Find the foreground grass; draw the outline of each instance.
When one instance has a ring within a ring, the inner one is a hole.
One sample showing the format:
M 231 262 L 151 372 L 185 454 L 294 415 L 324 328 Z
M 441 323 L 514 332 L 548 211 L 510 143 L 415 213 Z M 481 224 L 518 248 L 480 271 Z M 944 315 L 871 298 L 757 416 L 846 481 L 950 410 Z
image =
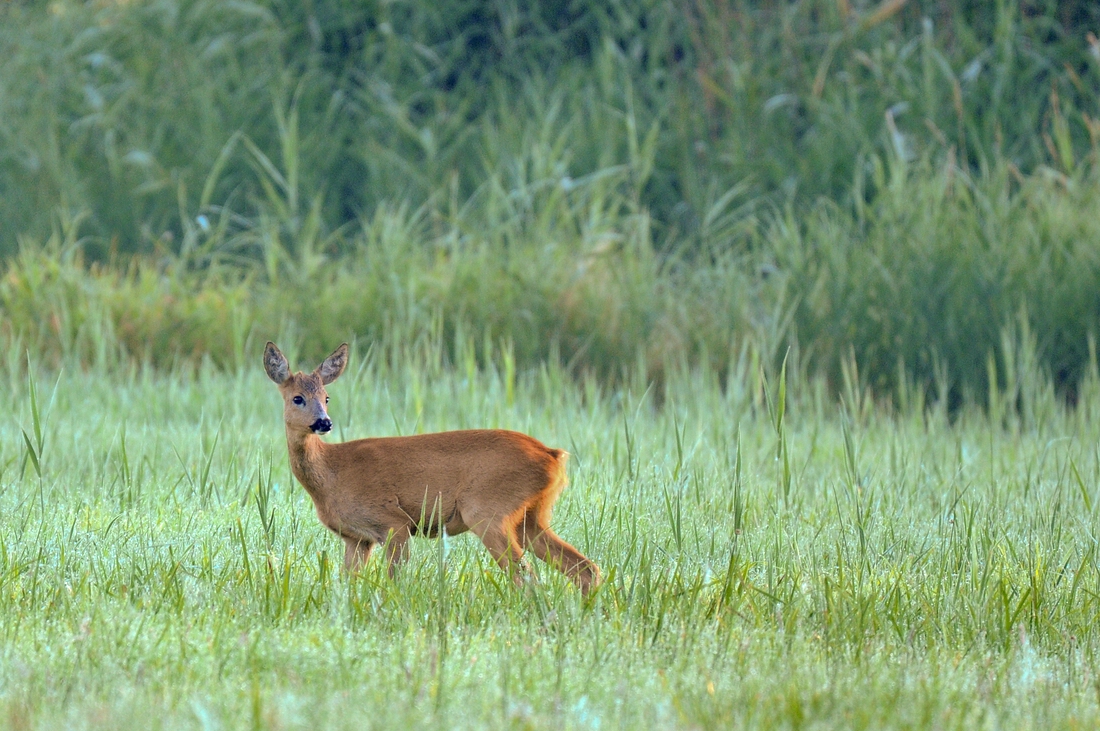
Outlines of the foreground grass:
M 570 485 L 554 519 L 559 532 L 602 565 L 608 582 L 590 603 L 536 561 L 540 581 L 523 592 L 512 589 L 471 536 L 414 543 L 412 560 L 394 583 L 375 562 L 354 581 L 339 573 L 339 542 L 322 529 L 286 466 L 277 396 L 258 366 L 237 372 L 105 373 L 67 369 L 58 377 L 6 369 L 13 415 L 0 429 L 0 724 L 26 728 L 406 727 L 419 722 L 455 727 L 966 728 L 1090 727 L 1100 722 L 1097 614 L 1100 610 L 1095 521 L 1100 475 L 1100 397 L 1094 377 L 1084 385 L 1078 411 L 1066 414 L 1045 388 L 1026 393 L 1019 417 L 993 400 L 994 421 L 964 409 L 952 425 L 936 406 L 891 417 L 851 391 L 843 409 L 822 396 L 821 386 L 794 380 L 785 393 L 770 385 L 770 409 L 756 377 L 734 374 L 723 392 L 709 373 L 670 377 L 660 410 L 639 385 L 608 394 L 592 381 L 576 385 L 552 367 L 515 374 L 504 357 L 499 368 L 443 367 L 436 354 L 408 355 L 398 367 L 360 353 L 331 393 L 337 438 L 479 426 L 515 427 L 572 452 Z

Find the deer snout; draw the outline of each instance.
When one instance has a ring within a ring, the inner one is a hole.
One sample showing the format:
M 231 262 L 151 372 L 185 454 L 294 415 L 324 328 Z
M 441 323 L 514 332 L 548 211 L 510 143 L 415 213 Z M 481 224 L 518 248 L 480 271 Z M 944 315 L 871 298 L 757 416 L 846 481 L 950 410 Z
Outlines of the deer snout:
M 319 418 L 312 423 L 310 428 L 315 433 L 320 433 L 322 434 L 331 431 L 332 427 L 332 421 L 327 416 L 322 418 Z

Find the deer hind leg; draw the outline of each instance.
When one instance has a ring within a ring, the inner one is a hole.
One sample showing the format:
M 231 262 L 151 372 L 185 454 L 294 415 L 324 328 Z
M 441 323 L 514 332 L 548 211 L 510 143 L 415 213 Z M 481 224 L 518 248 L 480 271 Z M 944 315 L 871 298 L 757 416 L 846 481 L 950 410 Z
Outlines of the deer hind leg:
M 516 585 L 522 585 L 529 573 L 529 569 L 523 558 L 524 551 L 517 538 L 516 527 L 517 520 L 513 515 L 503 520 L 497 518 L 480 522 L 473 528 L 498 565 L 508 574 Z
M 342 536 L 345 544 L 344 568 L 351 573 L 355 573 L 359 571 L 368 559 L 374 547 L 374 542 L 367 539 L 361 539 L 356 537 Z
M 544 499 L 526 510 L 519 527 L 520 539 L 524 546 L 530 548 L 538 558 L 565 574 L 585 595 L 601 582 L 599 567 L 570 544 L 564 541 L 551 530 L 549 523 L 552 504 Z

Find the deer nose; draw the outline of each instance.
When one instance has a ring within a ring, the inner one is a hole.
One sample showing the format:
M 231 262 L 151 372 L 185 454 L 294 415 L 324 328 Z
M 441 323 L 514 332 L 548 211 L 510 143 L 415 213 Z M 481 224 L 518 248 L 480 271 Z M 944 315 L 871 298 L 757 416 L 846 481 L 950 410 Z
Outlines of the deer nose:
M 328 418 L 319 418 L 311 426 L 311 430 L 316 433 L 328 433 L 332 428 L 332 421 Z

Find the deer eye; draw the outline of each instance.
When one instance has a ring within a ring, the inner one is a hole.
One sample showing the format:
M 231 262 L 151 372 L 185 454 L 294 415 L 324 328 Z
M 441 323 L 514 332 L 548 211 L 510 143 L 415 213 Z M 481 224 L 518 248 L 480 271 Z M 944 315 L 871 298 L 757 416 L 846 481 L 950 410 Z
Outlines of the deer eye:
M 326 396 L 325 401 L 326 404 L 329 403 L 329 397 Z
M 305 401 L 303 397 L 299 395 L 298 395 L 293 398 L 293 403 L 300 406 L 304 405 Z

